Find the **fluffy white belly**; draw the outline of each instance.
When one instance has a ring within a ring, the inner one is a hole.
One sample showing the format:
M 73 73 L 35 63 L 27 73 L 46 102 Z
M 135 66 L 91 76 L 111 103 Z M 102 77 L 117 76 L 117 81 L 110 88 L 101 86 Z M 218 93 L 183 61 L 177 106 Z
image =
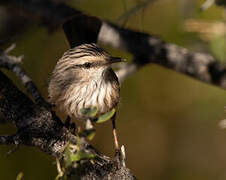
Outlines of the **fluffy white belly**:
M 103 80 L 98 82 L 94 80 L 92 80 L 92 81 L 83 85 L 82 88 L 75 85 L 73 85 L 68 89 L 66 93 L 67 97 L 65 97 L 62 105 L 63 107 L 70 116 L 75 118 L 78 119 L 83 119 L 85 118 L 81 112 L 82 109 L 87 108 L 92 108 L 96 107 L 98 110 L 98 114 L 102 114 L 107 112 L 115 106 L 115 103 L 111 103 L 116 100 L 114 99 L 117 95 L 114 94 L 119 92 L 114 92 L 115 90 L 110 82 L 107 82 Z

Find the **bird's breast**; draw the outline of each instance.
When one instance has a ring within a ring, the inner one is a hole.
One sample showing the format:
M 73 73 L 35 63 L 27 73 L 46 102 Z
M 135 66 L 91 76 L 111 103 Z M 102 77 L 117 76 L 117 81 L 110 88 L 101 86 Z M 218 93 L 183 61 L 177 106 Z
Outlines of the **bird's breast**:
M 75 119 L 83 119 L 85 118 L 83 114 L 81 112 L 82 109 L 87 108 L 92 108 L 96 107 L 98 110 L 98 115 L 103 114 L 109 111 L 117 105 L 119 100 L 119 87 L 118 82 L 114 81 L 106 81 L 106 80 L 102 78 L 103 79 L 99 80 L 94 79 L 88 82 L 81 84 L 75 84 L 70 87 L 67 92 L 67 96 L 63 105 L 66 111 L 70 116 L 75 117 Z

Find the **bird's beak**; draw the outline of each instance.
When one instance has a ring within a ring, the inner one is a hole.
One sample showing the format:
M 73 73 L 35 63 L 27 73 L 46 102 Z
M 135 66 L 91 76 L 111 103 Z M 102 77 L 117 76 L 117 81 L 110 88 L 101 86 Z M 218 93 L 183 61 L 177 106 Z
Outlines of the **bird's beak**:
M 110 57 L 109 61 L 110 63 L 111 64 L 121 62 L 126 62 L 126 60 L 119 57 Z

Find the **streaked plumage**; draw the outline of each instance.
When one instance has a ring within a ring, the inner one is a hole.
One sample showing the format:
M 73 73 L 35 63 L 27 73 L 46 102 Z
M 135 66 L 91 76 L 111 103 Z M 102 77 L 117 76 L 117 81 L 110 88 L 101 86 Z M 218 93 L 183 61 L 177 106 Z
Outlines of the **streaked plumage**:
M 71 117 L 75 119 L 82 119 L 86 118 L 81 114 L 81 109 L 86 108 L 91 108 L 96 107 L 98 110 L 98 115 L 103 114 L 109 111 L 117 105 L 119 101 L 119 83 L 117 77 L 114 72 L 110 66 L 112 63 L 122 61 L 118 58 L 113 58 L 104 50 L 95 44 L 83 44 L 67 51 L 57 63 L 51 77 L 48 89 L 49 95 L 49 102 L 56 105 L 58 107 L 64 112 Z

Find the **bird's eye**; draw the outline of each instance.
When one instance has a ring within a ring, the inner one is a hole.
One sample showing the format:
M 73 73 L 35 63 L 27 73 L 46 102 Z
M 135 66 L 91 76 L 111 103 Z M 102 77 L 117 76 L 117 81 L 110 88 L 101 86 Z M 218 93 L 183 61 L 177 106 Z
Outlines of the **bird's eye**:
M 85 64 L 84 62 L 84 67 L 86 68 L 90 68 L 91 67 L 91 63 L 86 62 Z

